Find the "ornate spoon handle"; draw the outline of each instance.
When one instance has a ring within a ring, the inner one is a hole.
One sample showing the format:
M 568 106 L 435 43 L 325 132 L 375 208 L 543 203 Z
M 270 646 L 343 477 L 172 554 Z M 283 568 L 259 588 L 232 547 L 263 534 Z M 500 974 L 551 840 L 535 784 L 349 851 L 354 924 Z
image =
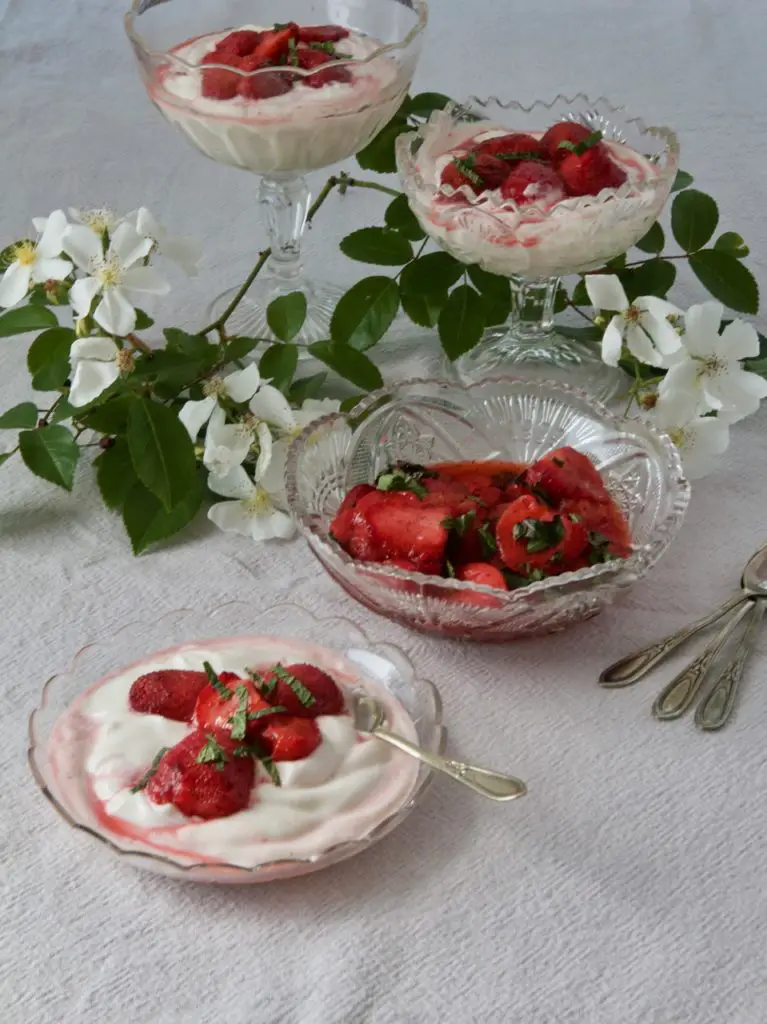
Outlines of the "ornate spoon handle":
M 740 645 L 732 659 L 716 681 L 713 687 L 696 708 L 695 721 L 696 726 L 705 731 L 712 731 L 720 729 L 728 722 L 732 713 L 746 662 L 754 647 L 757 633 L 765 612 L 765 603 L 763 599 L 756 599 L 749 623 Z
M 645 675 L 675 649 L 699 631 L 713 624 L 733 609 L 748 599 L 745 594 L 739 593 L 732 598 L 724 605 L 710 614 L 683 628 L 661 641 L 615 662 L 600 674 L 599 683 L 606 688 L 618 688 L 632 685 Z
M 711 665 L 743 619 L 752 609 L 750 603 L 745 603 L 717 634 L 699 656 L 695 659 L 666 686 L 657 697 L 652 708 L 653 715 L 660 720 L 671 720 L 680 717 L 692 704 Z

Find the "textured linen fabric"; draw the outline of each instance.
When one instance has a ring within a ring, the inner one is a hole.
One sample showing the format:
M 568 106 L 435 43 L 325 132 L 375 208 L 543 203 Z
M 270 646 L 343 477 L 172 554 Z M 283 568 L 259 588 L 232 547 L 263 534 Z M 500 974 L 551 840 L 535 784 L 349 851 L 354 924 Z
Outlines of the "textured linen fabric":
M 0 470 L 0 887 L 0 1016 L 6 1024 L 582 1024 L 761 1024 L 767 1015 L 767 863 L 766 642 L 752 665 L 738 720 L 721 735 L 701 736 L 688 721 L 656 725 L 648 711 L 665 673 L 626 692 L 607 693 L 594 684 L 608 662 L 701 614 L 729 595 L 745 558 L 764 538 L 767 414 L 735 427 L 731 450 L 717 475 L 698 485 L 681 535 L 651 576 L 603 616 L 561 635 L 499 648 L 428 640 L 375 619 L 341 592 L 308 557 L 303 542 L 254 546 L 200 523 L 180 540 L 137 560 L 131 556 L 119 521 L 100 507 L 90 470 L 82 466 L 73 497 L 34 479 L 15 459 Z M 364 855 L 311 877 L 260 887 L 205 887 L 166 880 L 123 867 L 63 825 L 37 791 L 26 765 L 26 722 L 45 677 L 66 665 L 76 648 L 126 621 L 190 604 L 205 608 L 232 597 L 266 603 L 296 596 L 314 610 L 340 612 L 408 649 L 422 674 L 440 681 L 454 750 L 528 779 L 530 797 L 505 807 L 488 803 L 444 779 L 397 832 Z M 764 198 L 767 129 L 763 53 L 767 15 L 763 0 L 581 0 L 488 0 L 473 4 L 435 0 L 417 87 L 527 99 L 583 91 L 614 96 L 650 121 L 679 126 L 685 166 L 720 200 L 724 228 L 742 231 L 753 249 L 752 268 L 763 277 L 767 228 Z M 203 274 L 159 306 L 161 323 L 196 322 L 209 298 L 242 278 L 263 238 L 258 226 L 254 179 L 201 158 L 165 125 L 144 94 L 120 23 L 126 0 L 0 0 L 0 240 L 28 232 L 30 217 L 71 205 L 149 206 L 176 233 L 192 232 L 207 240 Z M 385 197 L 362 191 L 330 200 L 307 241 L 307 261 L 351 283 L 355 269 L 336 255 L 338 238 L 381 215 Z M 28 398 L 24 339 L 0 340 L 0 410 Z M 680 302 L 701 295 L 690 283 Z

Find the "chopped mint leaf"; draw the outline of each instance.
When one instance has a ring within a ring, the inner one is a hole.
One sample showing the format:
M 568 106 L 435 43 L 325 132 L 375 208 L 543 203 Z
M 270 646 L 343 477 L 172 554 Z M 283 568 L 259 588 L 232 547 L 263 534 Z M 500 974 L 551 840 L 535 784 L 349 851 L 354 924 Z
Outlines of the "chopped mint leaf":
M 231 737 L 235 740 L 244 740 L 246 733 L 248 716 L 247 711 L 249 700 L 249 691 L 245 685 L 241 684 L 236 687 L 235 692 L 239 702 L 238 708 L 233 715 L 229 717 L 228 721 L 231 726 Z
M 476 510 L 471 510 L 456 517 L 448 517 L 441 521 L 441 525 L 447 530 L 455 532 L 459 537 L 463 537 L 473 522 L 476 517 Z
M 528 585 L 530 581 L 526 575 L 519 574 L 507 569 L 503 569 L 502 573 L 509 589 L 518 589 Z
M 445 565 L 447 576 L 449 578 L 455 578 L 456 576 L 455 570 L 453 565 L 450 560 L 446 560 Z
M 294 676 L 288 672 L 278 663 L 271 670 L 274 675 L 287 684 L 304 707 L 312 707 L 317 701 L 309 689 Z
M 297 67 L 299 66 L 298 50 L 296 39 L 292 38 L 288 40 L 288 56 L 287 63 L 292 66 Z
M 251 721 L 255 721 L 273 714 L 286 713 L 287 710 L 284 706 L 278 705 L 267 708 L 262 708 L 254 712 L 248 713 L 247 718 Z
M 335 56 L 335 43 L 331 41 L 324 42 L 313 42 L 309 44 L 309 48 L 312 49 L 324 52 L 332 56 Z
M 136 793 L 144 789 L 157 770 L 161 759 L 170 748 L 162 746 L 155 756 L 150 766 L 140 780 L 130 790 L 131 793 Z
M 377 489 L 383 491 L 409 491 L 415 494 L 422 500 L 428 494 L 427 489 L 413 476 L 403 471 L 394 471 L 381 474 L 377 479 L 376 484 Z
M 540 487 L 540 485 L 534 485 L 528 489 L 543 503 L 552 507 L 556 504 L 546 490 Z
M 552 460 L 554 464 L 561 468 L 565 467 L 565 461 L 558 457 L 553 457 Z
M 572 513 L 568 514 L 570 520 L 574 523 L 581 523 L 583 518 L 579 515 Z
M 274 785 L 281 786 L 281 781 L 278 770 L 275 765 L 272 758 L 265 750 L 261 744 L 256 741 L 253 741 L 247 744 L 243 744 L 234 749 L 234 755 L 237 757 L 252 757 L 257 761 L 261 763 L 269 775 Z
M 251 669 L 246 669 L 247 674 L 254 683 L 259 691 L 266 696 L 271 695 L 277 684 L 277 680 L 273 677 L 267 680 L 257 672 Z
M 480 175 L 473 169 L 475 158 L 474 154 L 469 154 L 464 158 L 454 158 L 452 162 L 465 177 L 474 184 L 478 186 L 483 186 L 483 181 Z
M 526 152 L 508 153 L 500 153 L 496 154 L 497 158 L 506 161 L 525 161 L 544 162 L 543 157 L 538 153 L 531 151 Z
M 540 568 L 536 568 L 529 573 L 529 582 L 536 582 L 541 581 L 547 578 L 548 574 L 541 569 Z
M 577 155 L 582 155 L 588 150 L 597 145 L 603 139 L 603 133 L 600 131 L 593 132 L 582 141 L 576 144 L 568 140 L 564 140 L 558 144 L 557 149 L 564 149 Z
M 479 528 L 478 533 L 483 553 L 486 558 L 497 552 L 497 543 L 491 529 L 490 523 L 486 522 Z
M 203 667 L 206 674 L 211 685 L 222 698 L 229 701 L 233 696 L 233 691 L 220 681 L 217 674 L 213 669 L 209 662 L 204 662 Z
M 616 555 L 609 550 L 610 539 L 603 535 L 596 532 L 589 532 L 589 565 L 596 565 L 618 560 L 620 556 Z
M 527 552 L 531 554 L 539 553 L 556 546 L 564 537 L 564 529 L 560 516 L 556 516 L 550 521 L 539 520 L 534 518 L 528 518 L 515 525 L 513 532 L 514 539 L 525 543 Z
M 207 742 L 200 750 L 196 759 L 196 763 L 200 764 L 211 763 L 217 771 L 223 771 L 226 763 L 228 759 L 225 751 L 211 733 L 206 733 Z
M 551 564 L 555 564 L 561 562 L 563 559 L 563 553 L 560 551 L 555 551 L 549 560 Z

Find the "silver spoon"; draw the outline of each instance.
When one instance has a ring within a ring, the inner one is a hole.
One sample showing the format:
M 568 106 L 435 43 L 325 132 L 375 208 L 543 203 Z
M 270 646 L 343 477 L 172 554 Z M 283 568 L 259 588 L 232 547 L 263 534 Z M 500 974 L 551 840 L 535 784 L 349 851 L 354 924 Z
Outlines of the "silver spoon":
M 695 718 L 696 726 L 705 731 L 714 731 L 722 728 L 730 719 L 746 662 L 755 645 L 756 637 L 765 612 L 767 603 L 763 600 L 755 600 L 747 629 L 735 654 L 718 678 L 709 692 L 701 701 L 696 709 Z
M 352 710 L 356 729 L 369 734 L 403 751 L 434 769 L 447 775 L 484 796 L 496 801 L 508 801 L 525 795 L 527 791 L 525 783 L 518 779 L 487 769 L 453 760 L 428 752 L 385 728 L 385 710 L 380 703 L 367 696 L 360 696 L 355 699 Z
M 619 660 L 603 671 L 599 678 L 599 684 L 606 688 L 617 688 L 631 685 L 643 677 L 675 649 L 699 632 L 718 621 L 728 613 L 752 598 L 767 598 L 767 544 L 752 555 L 742 572 L 741 591 L 712 613 L 683 628 L 661 641 Z

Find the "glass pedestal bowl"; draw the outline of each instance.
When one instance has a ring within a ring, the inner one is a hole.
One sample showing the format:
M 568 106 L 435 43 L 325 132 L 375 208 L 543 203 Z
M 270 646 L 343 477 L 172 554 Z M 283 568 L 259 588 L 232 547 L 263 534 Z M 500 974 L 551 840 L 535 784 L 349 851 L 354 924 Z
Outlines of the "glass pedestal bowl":
M 179 130 L 197 150 L 212 160 L 261 175 L 258 197 L 272 253 L 264 270 L 229 320 L 229 333 L 270 338 L 265 308 L 278 296 L 300 290 L 307 296 L 307 317 L 302 331 L 293 341 L 302 346 L 327 337 L 331 314 L 344 289 L 307 278 L 301 262 L 301 241 L 312 199 L 304 174 L 338 163 L 362 150 L 400 107 L 414 74 L 427 17 L 426 0 L 283 0 L 135 0 L 124 21 L 149 97 L 166 120 Z M 292 21 L 301 26 L 336 24 L 349 29 L 353 36 L 338 43 L 338 53 L 353 49 L 356 59 L 333 61 L 334 73 L 353 75 L 352 81 L 308 87 L 329 65 L 309 71 L 289 63 L 249 70 L 202 62 L 216 39 L 245 26 L 265 26 Z M 204 75 L 219 74 L 238 91 L 231 98 L 215 99 L 203 94 Z M 215 300 L 211 307 L 211 320 L 225 313 L 237 292 L 236 288 Z
M 670 128 L 648 126 L 607 101 L 579 95 L 525 106 L 519 102 L 475 99 L 436 113 L 418 131 L 398 137 L 397 158 L 401 181 L 412 209 L 426 233 L 459 261 L 511 279 L 512 315 L 507 325 L 486 331 L 479 344 L 453 364 L 461 380 L 473 380 L 504 372 L 535 379 L 553 379 L 583 388 L 602 401 L 611 398 L 622 380 L 621 372 L 602 364 L 597 351 L 557 333 L 553 321 L 554 302 L 560 276 L 596 270 L 637 242 L 657 219 L 667 199 L 678 167 L 678 143 Z M 495 191 L 478 196 L 467 185 L 457 189 L 440 183 L 440 158 L 460 150 L 484 132 L 524 132 L 539 138 L 550 125 L 563 120 L 577 122 L 601 134 L 628 171 L 628 180 L 618 188 L 604 188 L 599 194 L 566 198 L 558 202 L 518 204 Z
M 583 392 L 550 382 L 500 377 L 465 385 L 435 380 L 412 380 L 373 393 L 348 414 L 331 414 L 312 424 L 294 442 L 288 455 L 287 486 L 289 505 L 310 548 L 331 576 L 353 597 L 377 613 L 418 630 L 456 638 L 501 642 L 561 630 L 596 614 L 652 568 L 679 529 L 689 500 L 689 486 L 682 473 L 679 455 L 671 440 L 639 420 L 620 420 Z M 370 483 L 393 462 L 430 463 L 490 459 L 529 464 L 549 451 L 569 444 L 590 457 L 630 523 L 634 549 L 630 557 L 562 574 L 510 591 L 353 560 L 330 536 L 330 525 L 343 498 L 355 484 Z

